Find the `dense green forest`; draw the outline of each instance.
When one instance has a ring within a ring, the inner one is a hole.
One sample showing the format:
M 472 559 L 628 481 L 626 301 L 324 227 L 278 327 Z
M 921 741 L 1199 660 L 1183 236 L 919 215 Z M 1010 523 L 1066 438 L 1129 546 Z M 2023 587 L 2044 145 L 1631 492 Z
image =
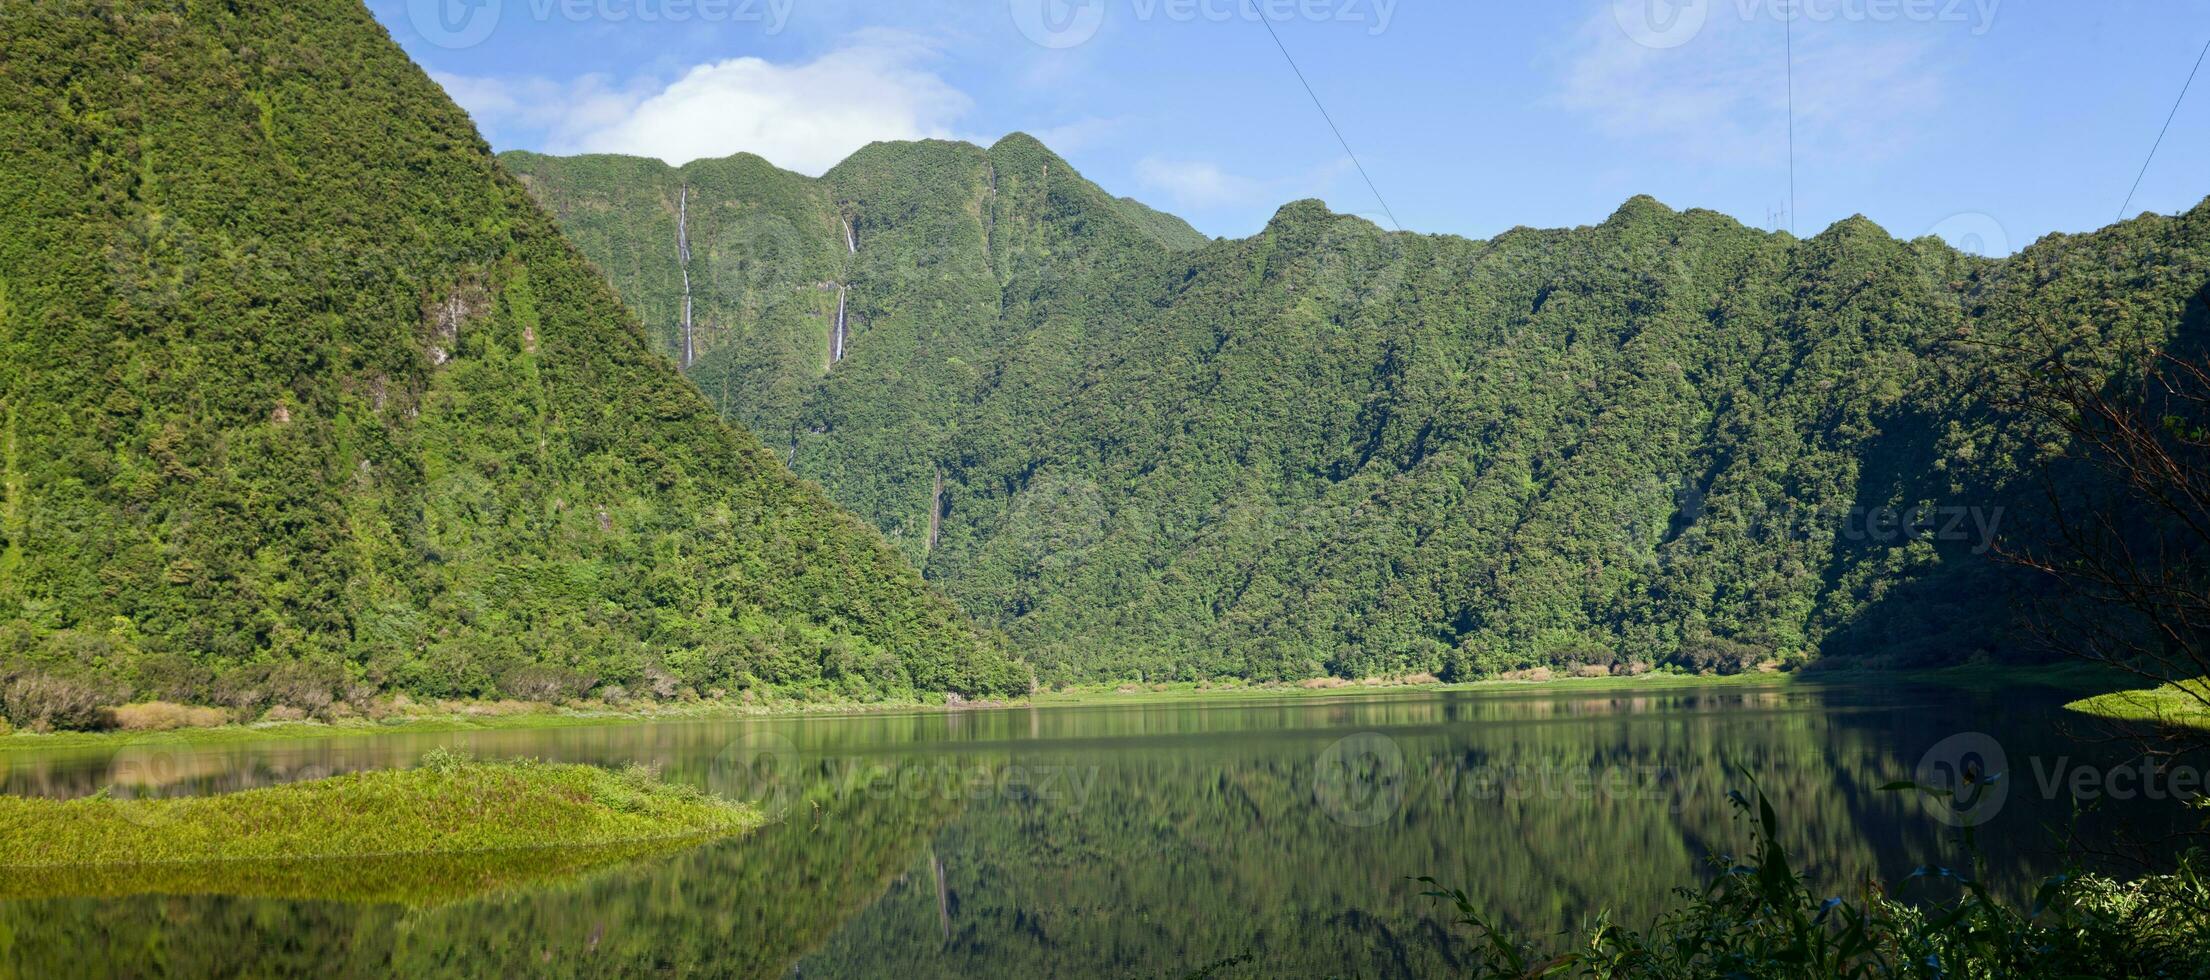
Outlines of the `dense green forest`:
M 242 0 L 230 3 L 12 4 L 0 19 L 0 376 L 0 695 L 17 723 L 73 724 L 95 705 L 156 698 L 328 713 L 392 690 L 437 697 L 675 697 L 766 688 L 855 698 L 1026 690 L 1029 675 L 864 522 L 841 510 L 710 405 L 645 338 L 636 319 L 496 161 L 467 118 L 355 0 Z
M 2018 399 L 2020 373 L 2058 352 L 2083 371 L 2116 372 L 2202 321 L 2210 266 L 2210 206 L 2041 242 L 2001 262 L 1966 255 L 1931 237 L 1902 242 L 1860 217 L 1803 240 L 1637 197 L 1597 227 L 1512 231 L 1488 241 L 1388 232 L 1310 201 L 1290 204 L 1255 238 L 1205 243 L 1181 224 L 1101 191 L 1032 139 L 1016 135 L 987 150 L 954 143 L 875 144 L 816 180 L 743 156 L 681 167 L 621 157 L 503 156 L 712 400 L 880 529 L 969 613 L 1002 627 L 1047 680 L 1352 677 L 1430 672 L 1451 680 L 1541 666 L 1605 673 L 1674 665 L 1728 671 L 1835 655 L 1884 666 L 2015 656 L 2011 626 L 2041 585 L 1994 558 L 2003 546 L 2048 535 L 2043 479 L 2064 447 Z

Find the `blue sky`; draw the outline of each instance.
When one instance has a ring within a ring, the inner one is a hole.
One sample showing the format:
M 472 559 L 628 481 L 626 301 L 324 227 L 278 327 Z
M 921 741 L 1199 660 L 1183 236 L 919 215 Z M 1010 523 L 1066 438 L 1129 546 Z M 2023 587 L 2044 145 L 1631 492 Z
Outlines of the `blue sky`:
M 1108 190 L 1169 209 L 1213 235 L 1249 235 L 1290 199 L 1319 196 L 1337 210 L 1386 218 L 1267 33 L 1272 23 L 1406 229 L 1487 237 L 1516 225 L 1565 226 L 1599 222 L 1629 196 L 1647 192 L 1674 206 L 1715 208 L 1762 227 L 1788 208 L 1788 0 L 1571 0 L 1513 3 L 1395 0 L 368 0 L 395 38 L 469 109 L 495 148 L 625 152 L 684 160 L 751 150 L 789 168 L 817 174 L 869 140 L 941 136 L 987 143 L 1015 129 L 1035 133 Z M 1797 232 L 1808 235 L 1857 212 L 1904 238 L 1934 232 L 2004 253 L 2049 232 L 2087 230 L 2112 222 L 2210 31 L 2210 0 L 1800 0 L 1793 24 Z M 2210 67 L 2182 106 L 2130 211 L 2177 211 L 2210 196 Z

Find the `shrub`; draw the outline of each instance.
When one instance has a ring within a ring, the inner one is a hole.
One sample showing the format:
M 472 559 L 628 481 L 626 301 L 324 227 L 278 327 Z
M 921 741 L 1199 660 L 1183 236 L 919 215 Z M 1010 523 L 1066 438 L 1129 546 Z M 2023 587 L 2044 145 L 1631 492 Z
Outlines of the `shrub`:
M 102 730 L 113 725 L 113 714 L 108 705 L 112 698 L 98 686 L 87 681 L 35 672 L 14 677 L 0 691 L 0 715 L 16 726 L 42 733 L 58 730 Z
M 252 717 L 268 704 L 266 684 L 268 670 L 264 664 L 236 668 L 219 674 L 212 688 L 211 701 L 238 711 L 242 717 Z
M 1619 659 L 1616 653 L 1608 647 L 1592 641 L 1579 640 L 1553 652 L 1551 659 L 1558 664 L 1569 669 L 1577 676 L 1607 676 L 1611 667 Z M 1584 674 L 1580 672 L 1583 667 L 1593 667 L 1602 669 L 1603 674 Z
M 215 671 L 179 653 L 150 654 L 138 662 L 135 673 L 137 693 L 156 702 L 205 702 L 215 690 Z
M 337 666 L 310 661 L 297 661 L 279 665 L 270 671 L 267 684 L 269 698 L 278 705 L 295 708 L 311 715 L 319 715 L 337 700 L 337 692 L 344 683 L 343 672 Z
M 267 710 L 263 717 L 263 721 L 270 722 L 298 722 L 305 721 L 309 716 L 307 712 L 301 709 L 285 705 L 278 705 Z
M 112 713 L 115 727 L 127 731 L 166 731 L 184 728 L 208 728 L 221 726 L 230 719 L 223 709 L 207 707 L 191 707 L 163 701 L 154 701 L 115 708 Z
M 1692 671 L 1732 675 L 1752 669 L 1769 658 L 1771 651 L 1761 646 L 1720 637 L 1711 637 L 1683 643 L 1674 658 L 1675 662 Z
M 673 700 L 677 695 L 681 684 L 680 679 L 657 664 L 649 664 L 644 668 L 640 679 L 645 689 L 653 699 L 661 701 Z
M 499 687 L 508 697 L 531 702 L 556 703 L 581 697 L 597 684 L 598 677 L 559 667 L 532 665 L 510 671 L 501 679 Z

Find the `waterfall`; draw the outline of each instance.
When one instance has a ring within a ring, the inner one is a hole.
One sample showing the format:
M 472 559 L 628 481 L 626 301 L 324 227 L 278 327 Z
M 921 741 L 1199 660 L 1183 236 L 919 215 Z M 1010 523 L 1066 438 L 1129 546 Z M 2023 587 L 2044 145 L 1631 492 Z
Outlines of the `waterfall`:
M 688 271 L 691 255 L 687 232 L 687 207 L 688 189 L 686 185 L 682 190 L 679 202 L 678 235 L 679 264 L 683 283 L 683 306 L 682 319 L 683 357 L 682 364 L 687 369 L 694 363 L 696 354 L 693 321 L 693 304 L 691 283 Z
M 847 302 L 848 286 L 844 283 L 838 283 L 838 307 L 830 339 L 829 367 L 833 367 L 845 357 L 849 336 L 847 314 Z M 846 240 L 848 253 L 856 255 L 857 249 L 856 233 L 850 218 L 839 218 Z
M 848 336 L 847 321 L 847 287 L 840 284 L 838 288 L 839 292 L 839 302 L 831 340 L 831 365 L 840 362 L 845 356 Z

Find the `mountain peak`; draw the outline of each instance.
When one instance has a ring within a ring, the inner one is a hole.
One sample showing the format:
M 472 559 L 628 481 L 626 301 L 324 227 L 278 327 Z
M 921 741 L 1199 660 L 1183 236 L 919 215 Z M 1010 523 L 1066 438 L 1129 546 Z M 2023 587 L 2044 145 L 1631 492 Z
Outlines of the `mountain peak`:
M 0 183 L 12 194 L 0 220 L 0 283 L 57 284 L 0 293 L 6 321 L 54 325 L 0 343 L 0 403 L 6 406 L 4 509 L 55 518 L 32 535 L 1 526 L 0 671 L 17 677 L 21 653 L 101 638 L 103 662 L 62 665 L 115 691 L 162 671 L 157 696 L 250 709 L 321 707 L 383 695 L 568 698 L 787 688 L 878 699 L 931 693 L 1014 694 L 1027 675 L 870 528 L 792 474 L 750 433 L 721 421 L 707 397 L 646 341 L 638 315 L 500 170 L 465 114 L 354 0 L 294 0 L 124 11 L 111 18 L 0 16 L 0 46 L 37 52 L 45 72 L 0 71 Z M 677 246 L 658 267 L 706 272 L 716 247 L 780 248 L 772 291 L 825 304 L 798 259 L 838 254 L 832 213 L 803 215 L 818 194 L 787 193 L 776 211 L 702 208 L 698 190 L 654 158 L 603 156 L 567 161 L 538 184 L 603 182 Z M 162 147 L 161 194 L 82 209 L 78 148 L 109 144 L 103 119 L 137 111 L 143 147 Z M 288 276 L 215 248 L 153 250 L 130 230 L 155 224 L 184 241 L 236 237 L 276 255 L 379 257 L 331 275 Z M 271 92 L 260 126 L 239 124 L 234 109 Z M 169 275 L 223 282 L 224 289 L 166 290 Z M 132 418 L 114 425 L 76 425 L 105 405 Z M 686 596 L 679 614 L 655 590 L 680 577 Z M 164 84 L 138 87 L 133 72 L 159 58 Z M 264 58 L 243 74 L 232 59 L 242 49 Z M 88 478 L 132 491 L 79 491 Z M 154 315 L 173 333 L 141 328 Z
M 1648 194 L 1638 194 L 1625 201 L 1607 220 L 1606 224 L 1617 224 L 1645 220 L 1676 217 L 1678 212 Z
M 1314 197 L 1290 202 L 1279 208 L 1268 224 L 1268 231 L 1318 222 L 1330 221 L 1339 216 L 1323 201 Z
M 993 154 L 1003 150 L 1052 152 L 1041 140 L 1025 132 L 1016 131 L 1006 134 L 989 148 Z

